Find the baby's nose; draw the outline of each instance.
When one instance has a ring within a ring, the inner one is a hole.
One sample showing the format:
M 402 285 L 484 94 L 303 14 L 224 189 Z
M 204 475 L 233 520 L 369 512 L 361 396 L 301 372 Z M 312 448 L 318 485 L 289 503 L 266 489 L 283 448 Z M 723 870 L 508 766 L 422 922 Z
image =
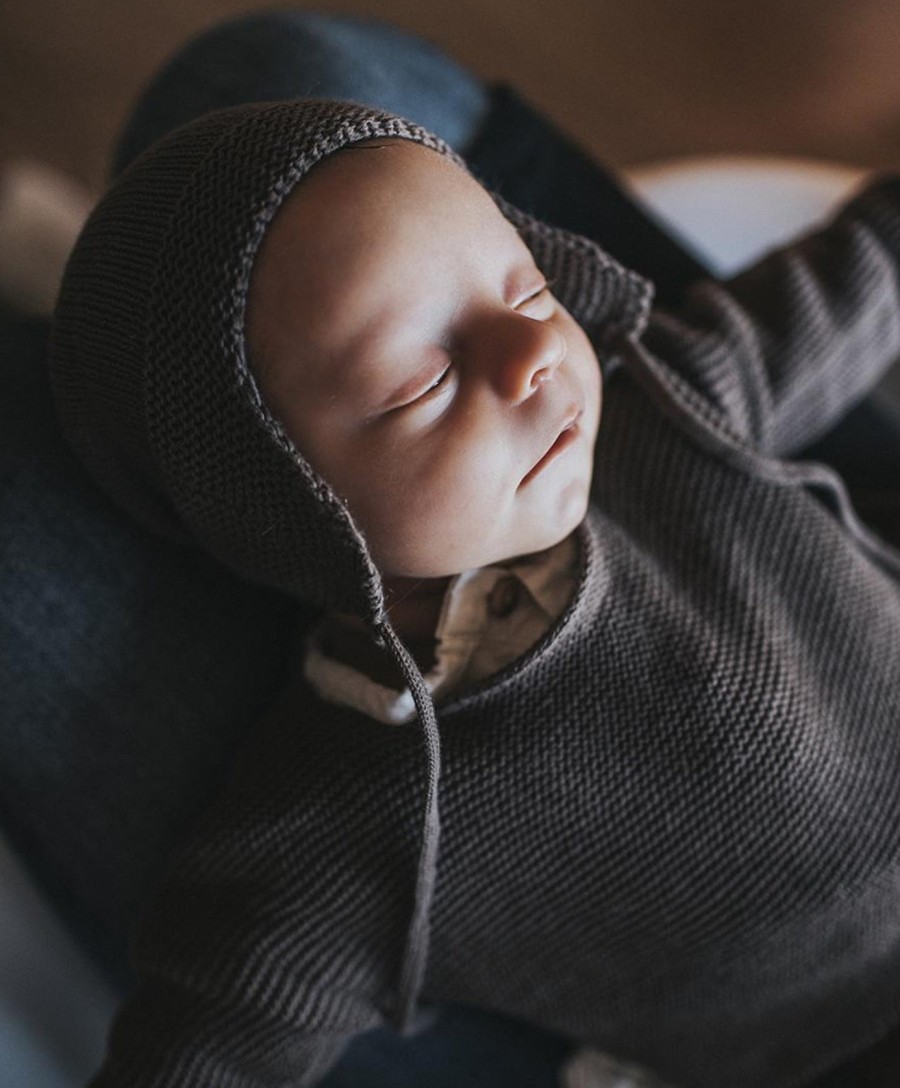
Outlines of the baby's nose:
M 503 395 L 514 403 L 519 403 L 527 399 L 544 383 L 550 380 L 566 355 L 567 347 L 565 339 L 554 325 L 519 314 L 511 314 L 508 320 L 512 323 L 506 331 L 496 375 L 502 387 Z

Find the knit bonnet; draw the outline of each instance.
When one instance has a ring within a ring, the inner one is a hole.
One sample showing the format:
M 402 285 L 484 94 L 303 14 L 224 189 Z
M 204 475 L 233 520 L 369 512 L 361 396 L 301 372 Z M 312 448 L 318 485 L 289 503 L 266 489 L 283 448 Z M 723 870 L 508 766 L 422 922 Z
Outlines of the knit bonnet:
M 427 959 L 428 917 L 436 867 L 438 836 L 439 737 L 434 709 L 418 668 L 390 625 L 379 574 L 348 506 L 311 467 L 264 402 L 248 364 L 243 328 L 251 270 L 265 232 L 286 197 L 316 163 L 348 144 L 380 136 L 413 140 L 467 167 L 445 142 L 409 121 L 354 103 L 312 99 L 250 105 L 209 114 L 169 135 L 138 158 L 101 199 L 82 232 L 64 272 L 51 339 L 51 370 L 57 410 L 66 436 L 96 480 L 121 507 L 155 532 L 199 546 L 244 577 L 282 590 L 311 605 L 360 615 L 395 659 L 411 689 L 423 731 L 429 770 L 412 918 L 398 992 L 397 1025 L 410 1026 Z M 516 227 L 560 301 L 589 334 L 605 367 L 618 337 L 634 335 L 644 324 L 650 300 L 650 286 L 586 239 L 543 224 L 494 195 L 499 208 Z

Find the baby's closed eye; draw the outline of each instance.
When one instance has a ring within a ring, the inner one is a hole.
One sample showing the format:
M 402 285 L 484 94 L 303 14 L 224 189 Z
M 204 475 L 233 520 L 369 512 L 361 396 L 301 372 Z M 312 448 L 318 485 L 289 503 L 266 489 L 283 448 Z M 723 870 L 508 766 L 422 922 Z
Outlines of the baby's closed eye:
M 436 379 L 424 390 L 423 395 L 430 393 L 441 386 L 446 380 L 450 374 L 452 364 L 448 364 L 440 373 Z
M 548 320 L 555 310 L 556 302 L 551 291 L 552 281 L 546 281 L 513 306 L 516 311 L 536 320 Z M 411 403 L 429 399 L 441 390 L 451 376 L 454 367 L 451 359 L 433 377 Z
M 551 291 L 552 281 L 546 281 L 543 285 L 514 306 L 517 311 L 537 320 L 545 320 L 551 316 L 554 311 L 556 303 Z

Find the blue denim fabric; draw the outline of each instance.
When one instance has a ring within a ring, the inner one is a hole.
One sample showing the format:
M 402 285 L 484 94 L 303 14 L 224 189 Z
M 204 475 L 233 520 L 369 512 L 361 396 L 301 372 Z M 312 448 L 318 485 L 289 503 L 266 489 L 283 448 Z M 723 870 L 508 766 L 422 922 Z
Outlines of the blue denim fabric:
M 59 434 L 49 389 L 46 321 L 0 321 L 0 823 L 95 958 L 121 986 L 126 983 L 125 939 L 168 851 L 216 788 L 246 729 L 264 710 L 283 670 L 289 636 L 301 612 L 283 596 L 243 584 L 201 554 L 151 538 L 120 514 L 91 481 Z
M 212 110 L 250 102 L 309 97 L 325 97 L 357 101 L 384 109 L 414 121 L 444 138 L 453 147 L 462 151 L 473 137 L 489 108 L 489 88 L 431 44 L 384 22 L 368 18 L 301 11 L 255 13 L 221 24 L 188 43 L 160 71 L 145 90 L 123 132 L 114 156 L 113 171 L 118 174 L 140 151 L 171 130 Z

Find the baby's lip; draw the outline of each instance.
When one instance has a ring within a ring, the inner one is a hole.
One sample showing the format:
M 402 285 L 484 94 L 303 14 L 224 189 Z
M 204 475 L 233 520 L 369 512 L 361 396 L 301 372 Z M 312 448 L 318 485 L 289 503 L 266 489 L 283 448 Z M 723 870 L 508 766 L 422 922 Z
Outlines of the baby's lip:
M 573 406 L 567 412 L 552 441 L 541 456 L 521 480 L 519 485 L 520 489 L 531 481 L 575 440 L 578 434 L 578 425 L 584 410 L 577 406 Z

